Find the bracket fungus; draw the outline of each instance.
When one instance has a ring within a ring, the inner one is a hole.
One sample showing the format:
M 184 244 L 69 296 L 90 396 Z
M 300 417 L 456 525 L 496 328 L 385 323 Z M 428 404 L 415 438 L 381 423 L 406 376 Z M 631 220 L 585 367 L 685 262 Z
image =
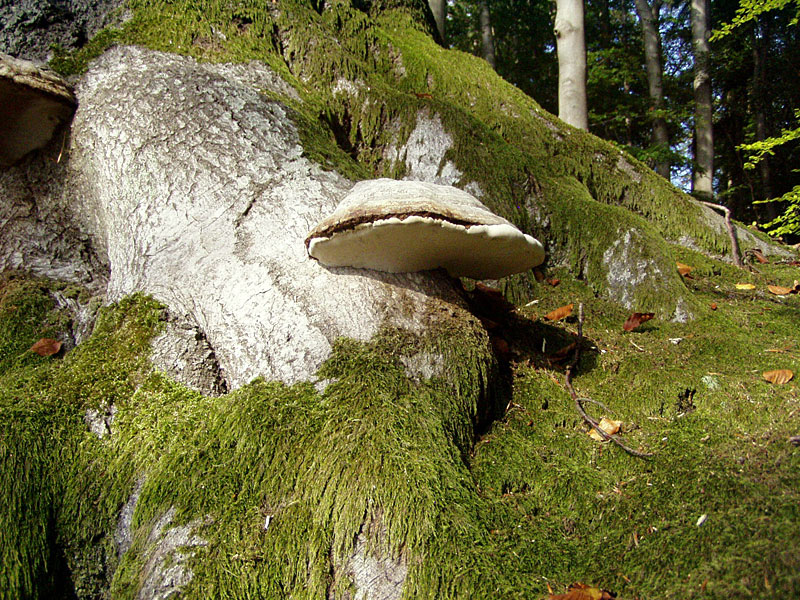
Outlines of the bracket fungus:
M 527 270 L 543 263 L 544 251 L 540 242 L 519 230 L 508 221 L 492 213 L 472 195 L 454 187 L 415 181 L 376 179 L 357 183 L 332 214 L 317 225 L 305 240 L 309 255 L 324 265 L 334 267 L 348 266 L 391 272 L 408 272 L 444 268 L 453 276 L 480 279 L 494 279 Z
M 44 146 L 50 141 L 56 128 L 71 118 L 77 103 L 75 97 L 67 83 L 60 77 L 49 70 L 37 67 L 34 63 L 0 53 L 0 166 L 10 166 L 31 151 Z

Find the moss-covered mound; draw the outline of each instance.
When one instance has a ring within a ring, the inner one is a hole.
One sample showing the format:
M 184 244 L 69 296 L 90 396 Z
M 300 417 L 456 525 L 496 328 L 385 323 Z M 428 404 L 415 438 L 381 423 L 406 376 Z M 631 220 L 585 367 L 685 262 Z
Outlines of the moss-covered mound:
M 64 355 L 43 358 L 27 350 L 39 337 L 58 337 L 70 324 L 52 305 L 50 282 L 6 278 L 0 292 L 1 365 L 0 512 L 1 598 L 139 598 L 173 569 L 186 597 L 275 598 L 356 594 L 361 587 L 355 557 L 369 557 L 393 571 L 406 598 L 534 597 L 577 580 L 595 583 L 629 598 L 786 598 L 800 591 L 797 537 L 800 532 L 800 454 L 789 438 L 797 435 L 800 404 L 796 382 L 776 386 L 762 379 L 762 370 L 798 367 L 798 296 L 775 297 L 765 287 L 797 276 L 797 268 L 772 266 L 752 278 L 755 290 L 736 290 L 741 272 L 688 251 L 680 258 L 696 267 L 691 287 L 697 301 L 717 308 L 690 325 L 654 320 L 627 334 L 620 327 L 627 314 L 563 271 L 537 304 L 494 316 L 493 338 L 508 341 L 507 364 L 494 373 L 475 371 L 475 364 L 492 364 L 484 332 L 446 315 L 426 339 L 386 330 L 369 344 L 342 341 L 318 375 L 328 387 L 255 382 L 227 396 L 211 398 L 184 389 L 148 367 L 148 339 L 159 329 L 161 308 L 140 296 L 102 310 L 92 338 Z M 626 444 L 654 452 L 652 460 L 641 460 L 590 438 L 564 387 L 560 348 L 569 344 L 577 323 L 553 325 L 538 318 L 553 307 L 584 301 L 586 341 L 575 384 L 579 393 L 608 407 L 588 406 L 592 413 L 620 419 Z M 436 374 L 416 375 L 398 356 L 441 356 Z M 92 425 L 101 414 L 105 429 Z
M 549 265 L 565 265 L 587 281 L 594 291 L 636 310 L 656 311 L 660 316 L 682 320 L 703 313 L 703 306 L 695 305 L 675 269 L 673 243 L 679 242 L 719 256 L 730 254 L 730 241 L 719 216 L 697 204 L 634 159 L 590 134 L 571 128 L 541 109 L 535 102 L 499 78 L 484 61 L 466 54 L 441 48 L 432 40 L 425 3 L 418 1 L 383 3 L 336 2 L 321 4 L 291 0 L 276 4 L 247 2 L 131 0 L 133 18 L 118 30 L 105 30 L 82 51 L 55 59 L 52 64 L 64 72 L 81 71 L 89 59 L 112 43 L 133 43 L 213 61 L 264 60 L 299 91 L 301 100 L 282 99 L 295 108 L 307 155 L 353 179 L 381 176 L 417 178 L 458 185 L 478 194 L 486 205 L 547 244 Z M 530 277 L 515 277 L 504 283 L 510 295 L 523 300 L 530 288 Z M 764 243 L 741 230 L 745 247 Z

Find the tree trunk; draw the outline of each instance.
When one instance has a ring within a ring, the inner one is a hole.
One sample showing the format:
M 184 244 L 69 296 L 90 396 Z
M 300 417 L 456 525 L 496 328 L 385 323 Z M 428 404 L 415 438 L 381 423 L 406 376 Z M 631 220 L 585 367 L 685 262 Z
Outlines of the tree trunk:
M 583 0 L 557 0 L 557 10 L 555 24 L 559 70 L 558 94 L 559 118 L 579 129 L 588 130 L 588 116 L 586 86 L 586 53 L 584 31 L 584 9 Z
M 762 141 L 768 137 L 765 108 L 767 103 L 765 96 L 766 82 L 766 71 L 765 66 L 768 42 L 766 31 L 762 31 L 760 36 L 758 30 L 754 26 L 753 33 L 753 77 L 751 102 L 754 115 L 756 141 Z M 758 164 L 758 168 L 761 179 L 761 199 L 771 198 L 773 194 L 772 189 L 770 161 L 769 156 L 765 156 Z M 775 202 L 762 205 L 766 219 L 771 220 L 779 215 L 778 206 Z
M 428 3 L 433 14 L 435 20 L 441 43 L 446 46 L 446 27 L 447 5 L 446 0 L 428 0 Z
M 482 54 L 485 60 L 495 69 L 496 68 L 495 51 L 494 38 L 489 8 L 487 0 L 483 0 L 481 3 L 480 24 L 482 37 Z
M 654 115 L 652 129 L 652 141 L 657 150 L 665 152 L 669 150 L 669 138 L 666 121 L 662 113 L 664 109 L 663 82 L 663 75 L 661 53 L 661 41 L 658 29 L 658 16 L 661 4 L 659 0 L 655 0 L 651 6 L 646 0 L 635 0 L 635 7 L 642 27 L 648 86 L 648 90 Z M 668 180 L 670 176 L 670 163 L 668 159 L 656 159 L 654 170 Z
M 691 9 L 692 34 L 695 64 L 694 83 L 695 111 L 695 164 L 692 185 L 693 193 L 707 200 L 713 197 L 714 154 L 712 94 L 710 70 L 710 55 L 708 42 L 710 17 L 708 0 L 692 0 Z

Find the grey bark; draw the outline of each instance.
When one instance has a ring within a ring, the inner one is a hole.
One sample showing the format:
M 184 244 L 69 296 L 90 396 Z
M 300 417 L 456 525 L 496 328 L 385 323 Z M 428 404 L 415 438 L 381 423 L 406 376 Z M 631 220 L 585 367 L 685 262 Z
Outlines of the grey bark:
M 666 121 L 661 113 L 664 109 L 663 77 L 661 40 L 658 28 L 659 15 L 661 4 L 660 0 L 654 0 L 652 4 L 645 0 L 635 0 L 635 6 L 642 29 L 648 84 L 648 91 L 654 116 L 652 126 L 652 141 L 655 147 L 665 151 L 669 149 L 669 137 Z M 670 176 L 670 164 L 668 160 L 657 160 L 653 169 L 667 180 Z
M 442 44 L 446 46 L 447 45 L 446 36 L 446 27 L 447 5 L 446 0 L 428 0 L 429 6 L 433 14 L 439 36 Z
M 692 34 L 695 64 L 694 71 L 695 125 L 695 165 L 692 188 L 694 194 L 707 200 L 713 198 L 714 152 L 712 91 L 710 68 L 710 51 L 708 41 L 710 33 L 710 4 L 708 0 L 692 0 L 691 7 Z
M 312 378 L 339 336 L 368 340 L 385 324 L 423 332 L 431 307 L 441 301 L 464 304 L 452 280 L 441 273 L 391 274 L 344 268 L 326 269 L 307 257 L 304 240 L 313 225 L 329 214 L 353 183 L 335 173 L 325 171 L 304 157 L 298 134 L 285 106 L 258 93 L 265 88 L 286 96 L 288 87 L 264 65 L 201 65 L 191 59 L 133 48 L 114 48 L 96 61 L 77 87 L 79 106 L 73 122 L 70 145 L 62 162 L 51 166 L 39 155 L 0 173 L 1 211 L 12 213 L 0 249 L 0 267 L 42 266 L 43 273 L 101 284 L 109 272 L 107 295 L 112 301 L 140 290 L 160 300 L 189 327 L 190 337 L 205 335 L 201 351 L 212 353 L 232 389 L 260 375 L 289 383 Z M 162 362 L 179 366 L 187 361 L 174 353 Z
M 586 86 L 586 53 L 584 29 L 584 9 L 583 0 L 557 0 L 557 8 L 555 26 L 559 70 L 558 93 L 559 118 L 577 128 L 588 130 L 588 112 Z
M 493 30 L 491 22 L 491 17 L 488 2 L 487 0 L 482 0 L 480 6 L 481 10 L 480 15 L 480 22 L 482 45 L 482 55 L 492 68 L 496 69 L 495 47 Z

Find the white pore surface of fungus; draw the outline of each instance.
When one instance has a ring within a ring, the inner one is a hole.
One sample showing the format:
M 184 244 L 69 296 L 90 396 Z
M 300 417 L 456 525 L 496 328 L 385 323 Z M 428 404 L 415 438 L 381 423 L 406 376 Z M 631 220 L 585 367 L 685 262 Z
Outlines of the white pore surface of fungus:
M 456 188 L 420 182 L 410 182 L 381 179 L 357 184 L 331 217 L 319 224 L 307 239 L 308 253 L 323 264 L 332 267 L 348 266 L 391 272 L 408 272 L 444 268 L 452 275 L 482 279 L 497 278 L 527 270 L 544 262 L 544 249 L 536 239 L 523 233 L 506 220 L 492 213 L 470 194 Z

